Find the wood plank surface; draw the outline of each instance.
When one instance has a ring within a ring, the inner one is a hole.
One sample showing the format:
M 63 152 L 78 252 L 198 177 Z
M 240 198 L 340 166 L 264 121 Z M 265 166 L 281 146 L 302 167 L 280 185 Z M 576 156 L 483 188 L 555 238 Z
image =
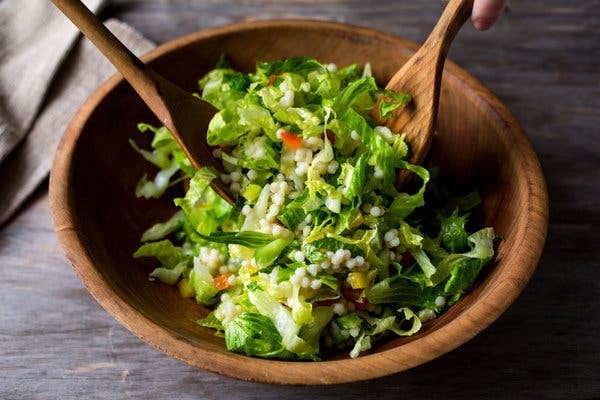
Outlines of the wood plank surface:
M 515 304 L 493 325 L 471 341 L 452 352 L 420 367 L 375 381 L 329 387 L 285 387 L 242 382 L 194 369 L 155 350 L 125 330 L 95 303 L 73 273 L 58 244 L 49 215 L 46 184 L 0 232 L 0 399 L 128 399 L 195 399 L 425 399 L 592 399 L 600 397 L 600 265 L 598 229 L 600 222 L 600 145 L 597 139 L 600 125 L 600 1 L 513 0 L 499 24 L 486 34 L 465 26 L 454 42 L 449 57 L 477 77 L 502 100 L 522 124 L 539 155 L 547 180 L 550 197 L 550 224 L 545 252 L 533 279 Z M 306 18 L 339 21 L 372 27 L 422 42 L 440 14 L 442 3 L 438 0 L 410 1 L 406 0 L 246 1 L 112 0 L 101 15 L 124 20 L 157 44 L 196 30 L 240 21 L 276 18 Z

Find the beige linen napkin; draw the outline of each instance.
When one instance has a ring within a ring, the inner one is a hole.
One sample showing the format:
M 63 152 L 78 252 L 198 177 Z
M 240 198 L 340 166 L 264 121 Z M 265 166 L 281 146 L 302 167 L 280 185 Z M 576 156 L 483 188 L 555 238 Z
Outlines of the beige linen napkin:
M 1 227 L 48 175 L 57 145 L 66 127 L 82 103 L 103 81 L 116 72 L 114 68 L 87 39 L 80 39 L 76 28 L 61 14 L 56 11 L 48 0 L 9 0 L 0 2 L 0 224 Z M 153 44 L 125 24 L 113 20 L 107 22 L 108 28 L 136 54 L 142 54 L 153 48 Z M 7 34 L 8 25 L 17 30 L 20 24 L 34 24 L 21 31 L 24 37 Z M 88 0 L 87 5 L 94 9 L 100 6 L 103 0 Z M 32 19 L 25 18 L 21 11 L 35 14 Z M 11 46 L 4 43 L 10 38 L 14 42 Z M 38 10 L 33 10 L 31 4 L 37 4 Z M 17 40 L 22 46 L 15 45 Z

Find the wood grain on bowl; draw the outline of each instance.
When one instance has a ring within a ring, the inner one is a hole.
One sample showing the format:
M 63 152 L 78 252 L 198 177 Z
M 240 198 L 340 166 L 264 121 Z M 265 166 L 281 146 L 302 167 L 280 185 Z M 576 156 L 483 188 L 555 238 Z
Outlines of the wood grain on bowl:
M 443 78 L 436 140 L 432 149 L 432 158 L 457 186 L 479 186 L 483 197 L 481 223 L 492 226 L 503 239 L 499 244 L 497 257 L 477 287 L 446 313 L 412 337 L 392 339 L 377 345 L 366 355 L 353 360 L 341 355 L 318 362 L 291 362 L 256 359 L 226 352 L 224 340 L 214 336 L 211 330 L 197 326 L 192 320 L 205 316 L 209 310 L 179 296 L 174 288 L 149 281 L 144 265 L 130 256 L 138 245 L 140 236 L 145 229 L 175 210 L 170 200 L 136 200 L 134 193 L 135 184 L 149 166 L 128 144 L 129 137 L 142 141 L 135 127 L 138 122 L 158 123 L 119 76 L 113 77 L 86 102 L 69 127 L 57 152 L 50 182 L 51 209 L 56 230 L 64 250 L 82 282 L 101 305 L 129 330 L 160 350 L 191 365 L 240 379 L 273 383 L 306 385 L 350 382 L 388 375 L 426 362 L 455 348 L 473 337 L 499 317 L 521 292 L 535 268 L 543 247 L 547 224 L 547 195 L 545 183 L 537 158 L 520 126 L 502 104 L 475 79 L 451 62 L 447 62 Z M 370 62 L 378 82 L 386 82 L 417 47 L 414 43 L 368 29 L 332 23 L 287 20 L 248 23 L 200 32 L 163 45 L 144 58 L 157 71 L 190 91 L 197 90 L 197 80 L 212 67 L 224 52 L 236 68 L 251 72 L 256 61 L 304 55 L 340 65 Z

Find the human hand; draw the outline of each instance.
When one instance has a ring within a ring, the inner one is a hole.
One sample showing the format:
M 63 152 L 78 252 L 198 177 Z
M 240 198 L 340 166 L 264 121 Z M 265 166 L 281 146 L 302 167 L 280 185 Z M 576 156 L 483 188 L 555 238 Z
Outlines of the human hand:
M 473 6 L 471 18 L 473 25 L 477 30 L 483 31 L 488 29 L 497 21 L 505 7 L 506 3 L 506 0 L 475 0 Z

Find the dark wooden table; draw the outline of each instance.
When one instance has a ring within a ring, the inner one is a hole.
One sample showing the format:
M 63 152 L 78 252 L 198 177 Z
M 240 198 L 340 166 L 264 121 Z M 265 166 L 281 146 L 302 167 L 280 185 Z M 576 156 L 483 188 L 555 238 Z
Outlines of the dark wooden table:
M 455 399 L 509 398 L 514 399 L 600 399 L 600 140 L 600 0 L 523 0 L 510 2 L 510 8 L 493 31 L 481 34 L 466 26 L 454 43 L 449 57 L 481 80 L 505 103 L 523 125 L 541 159 L 550 192 L 550 223 L 546 248 L 538 268 L 526 290 L 508 311 L 478 337 L 447 355 L 409 371 L 373 381 L 334 387 L 285 387 L 248 383 L 226 378 L 189 367 L 157 351 L 124 329 L 96 304 L 76 278 L 59 247 L 50 221 L 46 186 L 40 189 L 16 217 L 0 230 L 0 399 L 119 399 L 141 397 L 148 399 L 380 399 L 384 398 Z M 158 44 L 193 31 L 245 20 L 280 18 L 308 18 L 340 21 L 373 27 L 422 42 L 438 17 L 442 5 L 440 0 L 304 0 L 286 1 L 248 0 L 244 1 L 112 0 L 102 16 L 121 18 Z

